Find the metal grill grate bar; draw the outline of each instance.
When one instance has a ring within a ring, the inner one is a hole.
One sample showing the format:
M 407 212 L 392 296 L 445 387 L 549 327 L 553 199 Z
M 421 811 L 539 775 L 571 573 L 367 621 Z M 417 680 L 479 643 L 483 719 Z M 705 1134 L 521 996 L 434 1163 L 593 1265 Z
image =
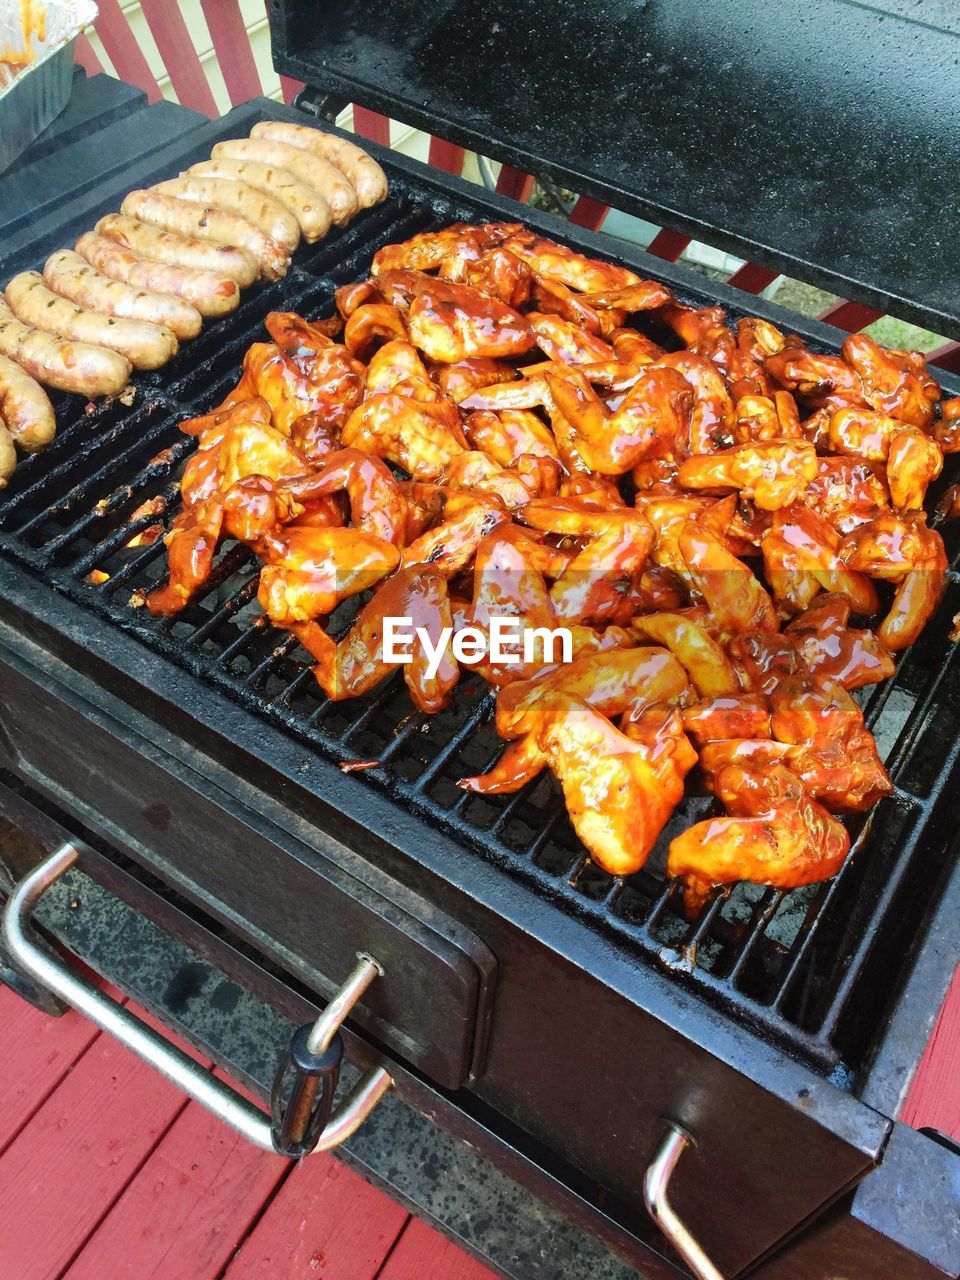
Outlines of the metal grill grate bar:
M 737 983 L 743 972 L 747 962 L 786 895 L 783 890 L 767 889 L 757 904 L 733 962 L 727 974 L 728 980 Z
M 457 753 L 468 739 L 479 726 L 492 717 L 495 706 L 495 698 L 491 693 L 483 697 L 460 728 L 451 737 L 446 744 L 438 753 L 431 764 L 418 776 L 416 786 L 419 791 L 423 791 L 429 783 L 433 781 L 444 767 Z

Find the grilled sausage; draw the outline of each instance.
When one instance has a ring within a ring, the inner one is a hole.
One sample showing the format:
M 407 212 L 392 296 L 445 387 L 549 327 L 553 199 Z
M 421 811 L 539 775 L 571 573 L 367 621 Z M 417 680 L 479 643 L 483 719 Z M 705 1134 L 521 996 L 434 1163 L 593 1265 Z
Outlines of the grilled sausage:
M 40 451 L 53 440 L 56 430 L 54 410 L 43 387 L 18 364 L 4 355 L 0 355 L 0 413 L 7 429 L 21 449 L 27 452 Z
M 237 214 L 256 226 L 287 253 L 292 254 L 300 241 L 300 227 L 295 217 L 273 196 L 257 190 L 247 183 L 212 177 L 182 176 L 156 184 L 151 190 L 180 199 L 205 204 Z
M 234 279 L 207 271 L 200 271 L 156 262 L 140 257 L 114 240 L 89 231 L 77 242 L 76 250 L 90 263 L 112 279 L 123 281 L 137 288 L 152 292 L 173 294 L 187 300 L 204 316 L 219 316 L 236 309 L 240 299 L 240 289 Z
M 32 377 L 58 389 L 92 398 L 119 394 L 127 384 L 132 368 L 131 363 L 117 352 L 102 347 L 79 342 L 68 342 L 20 322 L 4 301 L 0 301 L 0 353 L 14 360 Z
M 343 138 L 314 127 L 278 121 L 261 121 L 251 131 L 251 138 L 279 141 L 308 150 L 334 164 L 345 176 L 356 192 L 360 208 L 368 208 L 384 200 L 388 192 L 387 177 L 379 164 L 361 148 Z
M 110 214 L 100 219 L 95 229 L 98 233 L 117 241 L 135 253 L 153 261 L 200 271 L 211 271 L 218 275 L 232 278 L 241 288 L 251 285 L 259 275 L 259 265 L 253 255 L 240 248 L 215 244 L 210 241 L 177 234 L 124 214 Z
M 171 330 L 147 322 L 116 318 L 110 315 L 82 308 L 52 292 L 44 283 L 39 272 L 23 272 L 11 279 L 5 290 L 6 300 L 19 321 L 64 339 L 90 343 L 110 348 L 125 356 L 136 369 L 156 369 L 167 363 L 177 352 L 179 344 Z
M 17 459 L 13 436 L 0 418 L 0 489 L 5 487 L 9 478 L 15 470 Z
M 274 197 L 297 219 L 303 238 L 312 243 L 325 237 L 332 226 L 332 216 L 329 207 L 321 194 L 286 170 L 257 161 L 247 161 L 220 159 L 198 163 L 185 172 L 187 177 L 218 178 L 241 181 L 256 190 Z
M 355 191 L 341 172 L 327 160 L 301 148 L 273 140 L 261 139 L 236 139 L 221 142 L 215 145 L 212 152 L 213 159 L 252 160 L 284 168 L 320 193 L 330 208 L 333 221 L 338 225 L 344 225 L 358 211 L 359 205 Z
M 250 253 L 259 265 L 260 275 L 266 279 L 280 279 L 291 265 L 289 255 L 255 225 L 236 214 L 207 205 L 199 204 L 146 190 L 135 190 L 125 197 L 121 206 L 122 213 L 153 224 L 176 234 L 192 236 L 224 246 L 238 247 Z
M 181 341 L 196 337 L 202 326 L 202 317 L 197 309 L 182 299 L 170 294 L 150 293 L 104 275 L 73 250 L 56 251 L 46 262 L 43 273 L 44 281 L 52 291 L 82 307 L 122 318 L 141 321 L 167 328 Z

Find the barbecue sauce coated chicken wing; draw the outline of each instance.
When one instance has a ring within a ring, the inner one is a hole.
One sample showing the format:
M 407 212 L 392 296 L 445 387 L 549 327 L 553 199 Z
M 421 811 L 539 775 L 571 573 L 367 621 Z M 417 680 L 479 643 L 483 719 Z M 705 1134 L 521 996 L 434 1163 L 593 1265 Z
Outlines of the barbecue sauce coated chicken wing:
M 825 880 L 844 863 L 850 840 L 836 814 L 864 812 L 892 785 L 851 691 L 892 676 L 893 653 L 913 643 L 940 602 L 948 563 L 943 540 L 927 521 L 928 491 L 960 444 L 960 399 L 944 401 L 920 354 L 885 350 L 865 334 L 852 335 L 837 354 L 825 354 L 758 318 L 730 325 L 721 307 L 693 307 L 620 265 L 587 257 L 513 222 L 432 230 L 378 250 L 368 278 L 337 289 L 335 314 L 313 321 L 285 311 L 266 317 L 268 340 L 249 347 L 238 385 L 219 408 L 181 426 L 199 445 L 182 472 L 182 505 L 166 537 L 169 577 L 145 598 L 151 613 L 173 614 L 199 599 L 224 544 L 241 544 L 259 565 L 262 618 L 297 638 L 326 697 L 337 701 L 369 694 L 391 674 L 385 640 L 393 618 L 408 619 L 412 637 L 401 670 L 414 707 L 430 715 L 447 707 L 464 671 L 497 689 L 496 728 L 506 747 L 485 773 L 461 781 L 469 792 L 514 792 L 548 769 L 559 783 L 573 825 L 594 861 L 615 876 L 641 868 L 683 796 L 688 773 L 714 797 L 717 812 L 672 838 L 666 861 L 692 914 L 715 889 L 742 879 L 782 888 Z M 441 640 L 468 626 L 481 643 L 457 659 Z M 515 651 L 495 654 L 491 635 L 502 620 L 515 628 Z M 353 625 L 328 627 L 331 611 L 355 596 Z M 949 490 L 940 514 L 960 507 Z
M 500 729 L 505 736 L 522 739 L 522 750 L 530 763 L 523 780 L 531 776 L 530 769 L 550 767 L 560 782 L 572 823 L 597 863 L 613 875 L 628 875 L 642 866 L 683 792 L 683 779 L 696 760 L 696 754 L 684 735 L 681 716 L 673 709 L 654 706 L 642 713 L 629 737 L 615 727 L 608 718 L 582 698 L 560 691 L 545 691 Z M 483 791 L 482 779 L 466 779 L 460 784 L 469 790 Z
M 720 770 L 713 784 L 729 815 L 699 822 L 671 841 L 666 874 L 683 878 L 685 903 L 689 914 L 695 915 L 714 884 L 727 884 L 744 879 L 776 887 L 789 888 L 818 881 L 836 874 L 849 852 L 849 834 L 824 806 L 814 800 L 795 773 L 774 762 L 755 768 L 731 765 Z

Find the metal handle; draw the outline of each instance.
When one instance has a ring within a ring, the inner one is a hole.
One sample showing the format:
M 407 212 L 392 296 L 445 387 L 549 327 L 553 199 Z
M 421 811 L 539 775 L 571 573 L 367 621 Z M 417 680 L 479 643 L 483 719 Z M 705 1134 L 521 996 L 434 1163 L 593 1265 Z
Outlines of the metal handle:
M 698 1280 L 724 1280 L 723 1275 L 707 1256 L 691 1232 L 673 1208 L 668 1199 L 669 1182 L 681 1155 L 688 1145 L 697 1145 L 692 1136 L 672 1121 L 667 1121 L 664 1135 L 644 1178 L 644 1200 L 650 1215 Z
M 66 843 L 28 874 L 10 896 L 2 916 L 2 936 L 10 961 L 132 1050 L 209 1111 L 263 1150 L 274 1152 L 270 1117 L 127 1010 L 78 977 L 68 966 L 39 948 L 25 932 L 31 913 L 43 893 L 67 872 L 79 858 L 76 848 Z M 374 1068 L 363 1075 L 345 1101 L 331 1115 L 311 1151 L 330 1150 L 352 1135 L 394 1083 L 385 1068 Z M 382 970 L 370 957 L 362 956 L 355 971 L 318 1019 L 313 1032 L 320 1028 L 317 1043 L 330 1044 L 344 1018 L 371 980 Z

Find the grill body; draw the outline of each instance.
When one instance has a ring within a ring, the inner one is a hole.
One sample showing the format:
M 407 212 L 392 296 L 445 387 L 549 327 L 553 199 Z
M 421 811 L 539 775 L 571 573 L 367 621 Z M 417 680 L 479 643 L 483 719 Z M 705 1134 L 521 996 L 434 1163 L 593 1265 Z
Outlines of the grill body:
M 227 550 L 200 608 L 170 625 L 130 608 L 130 594 L 162 574 L 161 544 L 127 545 L 157 524 L 160 505 L 175 503 L 177 468 L 192 447 L 175 424 L 221 400 L 269 309 L 290 306 L 309 314 L 330 308 L 334 286 L 361 275 L 377 246 L 450 221 L 516 218 L 516 207 L 412 163 L 384 156 L 396 197 L 301 258 L 288 280 L 253 291 L 235 315 L 211 327 L 165 371 L 139 379 L 136 403 L 68 415 L 56 446 L 18 471 L 0 506 L 0 755 L 12 772 L 104 844 L 106 863 L 88 857 L 91 874 L 104 877 L 115 854 L 131 860 L 307 991 L 326 997 L 341 979 L 352 950 L 389 947 L 394 980 L 378 985 L 359 1020 L 369 1052 L 400 1066 L 401 1086 L 421 1106 L 423 1082 L 443 1090 L 452 1117 L 488 1110 L 597 1187 L 627 1220 L 641 1211 L 640 1181 L 667 1114 L 694 1129 L 702 1145 L 677 1173 L 676 1202 L 724 1271 L 736 1275 L 840 1197 L 880 1159 L 902 1095 L 947 981 L 959 894 L 948 788 L 958 749 L 952 735 L 960 707 L 960 673 L 945 640 L 957 590 L 953 577 L 938 617 L 887 688 L 871 691 L 867 714 L 887 749 L 898 790 L 857 834 L 857 852 L 834 885 L 787 897 L 757 891 L 714 902 L 692 929 L 682 922 L 657 864 L 625 885 L 592 870 L 569 835 L 556 793 L 530 792 L 478 813 L 452 787 L 497 747 L 483 690 L 462 690 L 453 710 L 428 723 L 410 717 L 406 695 L 392 685 L 353 705 L 326 706 L 290 642 L 255 625 L 255 575 L 238 550 Z M 265 115 L 297 118 L 271 103 L 251 103 L 68 206 L 14 251 L 8 270 L 32 264 L 115 205 L 123 191 L 177 171 Z M 664 278 L 689 302 L 721 301 L 737 314 L 737 295 L 635 254 L 639 271 Z M 589 252 L 610 253 L 606 243 L 524 210 L 524 220 Z M 337 763 L 376 754 L 385 764 L 371 774 L 344 776 Z M 836 335 L 812 324 L 807 339 L 829 347 Z M 784 314 L 751 300 L 751 311 L 781 322 Z M 100 588 L 87 581 L 95 569 L 111 574 Z

